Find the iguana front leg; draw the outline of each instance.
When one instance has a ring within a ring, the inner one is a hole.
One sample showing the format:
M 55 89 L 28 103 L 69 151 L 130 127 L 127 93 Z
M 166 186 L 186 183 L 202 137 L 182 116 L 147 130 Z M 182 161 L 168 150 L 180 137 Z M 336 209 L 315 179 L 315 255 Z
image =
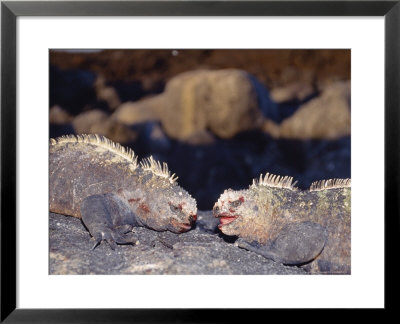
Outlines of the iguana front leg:
M 108 243 L 113 250 L 116 248 L 116 244 L 133 244 L 137 241 L 136 238 L 131 231 L 134 226 L 140 226 L 135 215 L 124 200 L 114 193 L 108 193 L 106 194 L 89 196 L 83 200 L 80 209 L 82 220 L 92 236 L 93 236 L 96 242 L 92 248 L 93 249 L 104 240 Z
M 269 259 L 288 265 L 299 265 L 307 263 L 315 259 L 322 251 L 325 245 L 327 239 L 327 235 L 324 227 L 314 222 L 305 221 L 303 222 L 291 223 L 283 227 L 275 239 L 263 245 L 255 241 L 249 242 L 242 238 L 239 238 L 236 242 L 237 246 L 264 256 Z

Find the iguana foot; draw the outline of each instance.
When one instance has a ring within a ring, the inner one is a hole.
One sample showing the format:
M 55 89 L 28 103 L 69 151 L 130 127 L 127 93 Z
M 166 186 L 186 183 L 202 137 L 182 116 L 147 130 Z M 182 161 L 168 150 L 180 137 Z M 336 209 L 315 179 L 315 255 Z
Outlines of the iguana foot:
M 110 246 L 113 251 L 117 246 L 117 244 L 130 244 L 134 245 L 136 243 L 137 239 L 133 233 L 126 233 L 122 234 L 117 231 L 115 231 L 111 229 L 105 227 L 101 229 L 100 230 L 100 226 L 95 233 L 91 233 L 93 237 L 94 237 L 96 241 L 92 249 L 93 251 L 101 242 L 102 241 L 106 241 Z
M 103 240 L 107 242 L 110 245 L 111 249 L 115 250 L 116 246 L 116 244 L 112 237 L 111 232 L 112 234 L 111 230 L 107 229 L 104 229 L 106 230 L 99 232 L 94 233 L 96 234 L 92 234 L 96 241 L 91 250 L 94 250 Z
M 248 242 L 241 238 L 240 238 L 234 243 L 239 247 L 257 253 L 269 259 L 288 265 L 299 265 L 307 263 L 315 259 L 320 254 L 324 247 L 327 239 L 325 228 L 318 224 L 313 222 L 306 221 L 306 222 L 291 223 L 282 228 L 282 229 L 273 241 L 263 245 L 255 241 L 253 242 Z
M 114 194 L 103 194 L 90 196 L 84 199 L 80 208 L 82 220 L 85 225 L 95 240 L 95 243 L 91 250 L 96 248 L 102 241 L 106 241 L 114 251 L 118 244 L 135 244 L 137 240 L 135 236 L 131 231 L 133 227 L 135 217 L 131 211 L 126 206 L 124 201 Z

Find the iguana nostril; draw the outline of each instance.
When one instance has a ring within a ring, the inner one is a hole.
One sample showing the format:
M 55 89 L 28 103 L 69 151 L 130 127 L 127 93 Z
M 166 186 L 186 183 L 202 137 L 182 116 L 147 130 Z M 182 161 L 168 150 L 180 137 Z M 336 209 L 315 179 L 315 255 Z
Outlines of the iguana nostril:
M 216 215 L 219 213 L 220 209 L 218 205 L 215 205 L 213 208 L 213 214 Z
M 195 214 L 190 214 L 188 218 L 189 222 L 193 225 L 196 221 L 197 219 L 197 215 Z

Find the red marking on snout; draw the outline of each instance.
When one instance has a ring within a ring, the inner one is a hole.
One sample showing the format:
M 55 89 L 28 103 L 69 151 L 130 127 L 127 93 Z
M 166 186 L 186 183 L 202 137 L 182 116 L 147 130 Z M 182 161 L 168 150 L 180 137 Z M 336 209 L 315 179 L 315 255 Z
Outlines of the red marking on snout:
M 244 202 L 244 198 L 242 195 L 240 198 L 239 196 L 239 200 L 242 204 Z
M 232 214 L 233 212 L 234 214 L 235 210 L 231 208 L 229 210 Z
M 233 215 L 227 212 L 222 212 L 224 213 L 220 213 L 215 216 L 215 217 L 219 218 L 224 217 L 231 217 L 236 216 L 236 217 L 239 215 Z
M 141 200 L 141 198 L 132 198 L 127 201 L 130 203 L 132 203 L 137 202 Z
M 149 213 L 150 211 L 149 207 L 147 207 L 149 206 L 143 203 L 142 202 L 139 206 L 144 212 Z
M 193 222 L 196 222 L 197 220 L 197 214 L 193 214 L 195 215 L 191 215 L 191 216 L 193 220 Z

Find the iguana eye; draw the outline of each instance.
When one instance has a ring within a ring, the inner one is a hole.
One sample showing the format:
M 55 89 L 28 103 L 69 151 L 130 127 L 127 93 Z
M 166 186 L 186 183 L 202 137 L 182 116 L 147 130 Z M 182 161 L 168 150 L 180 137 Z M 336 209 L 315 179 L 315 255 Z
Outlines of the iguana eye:
M 234 207 L 235 208 L 242 204 L 243 201 L 241 200 L 234 200 L 236 201 L 229 202 L 230 206 Z
M 170 204 L 170 208 L 172 212 L 177 212 L 181 209 L 177 206 L 173 206 L 175 205 Z

